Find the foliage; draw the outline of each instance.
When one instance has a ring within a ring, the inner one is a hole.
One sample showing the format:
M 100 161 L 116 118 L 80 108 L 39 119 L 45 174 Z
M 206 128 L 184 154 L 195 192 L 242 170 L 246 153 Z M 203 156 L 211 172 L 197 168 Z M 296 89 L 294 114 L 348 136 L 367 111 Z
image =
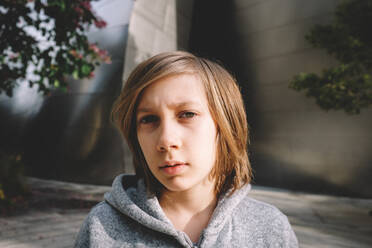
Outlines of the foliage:
M 323 70 L 320 76 L 314 73 L 303 73 L 296 75 L 291 82 L 289 87 L 299 91 L 305 90 L 307 96 L 316 98 L 317 104 L 323 109 L 328 110 L 332 109 L 337 110 L 343 109 L 346 113 L 353 114 L 359 114 L 361 109 L 370 106 L 372 102 L 372 32 L 370 32 L 370 25 L 372 22 L 372 0 L 348 0 L 341 3 L 336 9 L 334 22 L 329 25 L 316 25 L 305 38 L 315 47 L 325 49 L 330 55 L 335 57 L 339 61 L 339 65 Z
M 17 154 L 9 154 L 4 152 L 0 152 L 0 204 L 9 203 L 17 199 L 21 196 L 27 193 L 28 189 L 25 183 L 24 172 L 24 167 L 21 155 Z
M 66 89 L 67 85 L 65 75 L 72 75 L 76 79 L 94 76 L 93 69 L 103 61 L 110 64 L 110 58 L 105 50 L 99 49 L 96 44 L 89 44 L 86 34 L 88 28 L 94 25 L 99 29 L 106 25 L 105 21 L 96 16 L 92 10 L 90 2 L 95 0 L 2 0 L 0 6 L 0 93 L 5 92 L 8 96 L 12 96 L 14 87 L 19 83 L 28 82 L 30 87 L 38 84 L 38 90 L 44 94 L 49 92 L 51 88 L 59 88 Z

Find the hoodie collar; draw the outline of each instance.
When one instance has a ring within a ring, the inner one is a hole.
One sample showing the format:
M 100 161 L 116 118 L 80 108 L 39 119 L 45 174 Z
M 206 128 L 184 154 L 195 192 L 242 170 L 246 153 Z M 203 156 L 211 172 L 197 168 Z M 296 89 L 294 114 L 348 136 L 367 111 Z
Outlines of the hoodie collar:
M 143 179 L 137 180 L 134 175 L 127 175 L 121 174 L 115 178 L 111 191 L 105 194 L 104 199 L 109 204 L 125 215 L 131 218 L 141 224 L 151 229 L 173 236 L 178 240 L 180 236 L 179 233 L 174 227 L 163 211 L 156 196 L 148 194 Z M 202 235 L 206 235 L 218 233 L 223 227 L 227 220 L 231 217 L 234 210 L 243 200 L 247 196 L 252 186 L 248 184 L 230 195 L 230 191 L 227 192 L 220 196 L 219 200 L 207 227 L 204 231 Z

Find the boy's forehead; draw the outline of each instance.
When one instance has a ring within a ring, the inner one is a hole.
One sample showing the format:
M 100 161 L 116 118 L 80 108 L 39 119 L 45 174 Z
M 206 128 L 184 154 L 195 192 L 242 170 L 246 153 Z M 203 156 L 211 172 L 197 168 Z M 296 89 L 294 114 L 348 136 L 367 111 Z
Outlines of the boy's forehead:
M 184 108 L 188 107 L 186 108 L 197 108 L 201 107 L 202 104 L 200 102 L 196 101 L 184 101 L 182 102 L 175 102 L 167 104 L 167 107 L 173 109 Z M 150 104 L 143 103 L 145 104 L 140 104 L 137 110 L 137 113 L 144 112 L 152 112 L 157 107 Z
M 155 104 L 165 103 L 171 107 L 180 107 L 188 105 L 202 105 L 207 102 L 205 90 L 200 78 L 193 74 L 181 74 L 163 78 L 156 81 L 152 83 L 143 90 L 141 95 L 138 101 L 138 109 L 148 108 Z

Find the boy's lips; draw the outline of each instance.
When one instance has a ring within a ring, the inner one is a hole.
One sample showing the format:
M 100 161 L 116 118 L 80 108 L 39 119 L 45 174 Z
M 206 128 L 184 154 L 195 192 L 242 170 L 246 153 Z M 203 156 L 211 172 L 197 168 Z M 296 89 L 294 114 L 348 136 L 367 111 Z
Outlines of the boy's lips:
M 187 164 L 187 163 L 180 161 L 166 161 L 163 165 L 159 167 L 163 172 L 169 175 L 175 175 L 181 173 Z
M 165 161 L 160 167 L 161 169 L 164 168 L 177 166 L 186 165 L 187 163 L 181 161 L 177 161 L 174 160 L 170 161 Z

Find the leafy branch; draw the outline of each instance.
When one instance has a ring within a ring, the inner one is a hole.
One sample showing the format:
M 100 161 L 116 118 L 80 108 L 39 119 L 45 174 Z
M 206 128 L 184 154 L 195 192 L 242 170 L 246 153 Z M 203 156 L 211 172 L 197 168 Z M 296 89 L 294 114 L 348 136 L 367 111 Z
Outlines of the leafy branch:
M 370 25 L 372 22 L 372 0 L 349 0 L 341 3 L 336 9 L 334 22 L 329 25 L 317 25 L 304 37 L 315 47 L 325 49 L 327 53 L 334 57 L 339 61 L 339 65 L 323 70 L 320 76 L 314 73 L 301 73 L 295 76 L 288 87 L 298 91 L 305 91 L 307 97 L 314 97 L 318 105 L 325 110 L 343 110 L 349 114 L 359 114 L 361 109 L 369 107 L 372 103 L 372 34 L 370 31 Z
M 98 28 L 106 27 L 106 22 L 95 15 L 91 6 L 91 0 L 3 0 L 0 5 L 0 93 L 4 92 L 11 97 L 17 84 L 28 82 L 30 87 L 37 85 L 40 92 L 47 94 L 51 88 L 58 88 L 67 89 L 67 83 L 65 79 L 66 75 L 73 75 L 74 78 L 79 79 L 94 76 L 93 71 L 102 62 L 111 63 L 111 59 L 105 50 L 101 50 L 97 45 L 89 43 L 86 33 L 89 28 L 94 25 Z

